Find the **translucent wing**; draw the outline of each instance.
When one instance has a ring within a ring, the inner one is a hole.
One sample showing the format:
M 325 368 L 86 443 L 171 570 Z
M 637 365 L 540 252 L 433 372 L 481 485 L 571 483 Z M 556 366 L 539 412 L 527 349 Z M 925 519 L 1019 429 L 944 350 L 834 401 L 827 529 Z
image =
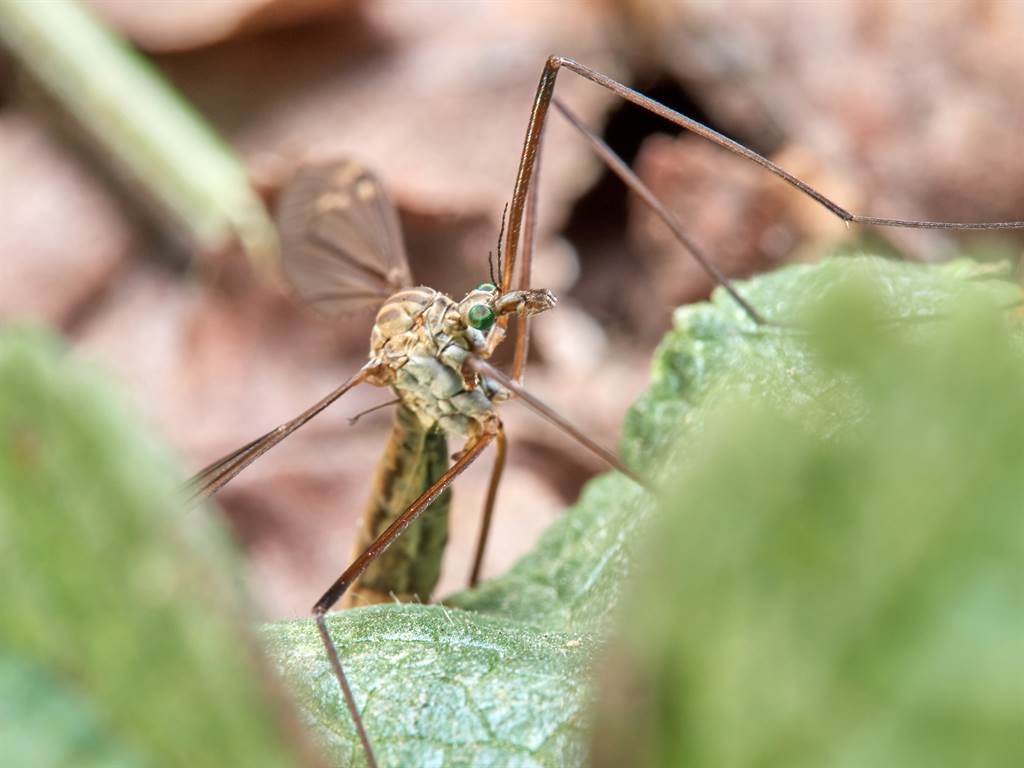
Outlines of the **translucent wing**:
M 284 272 L 299 297 L 312 306 L 329 315 L 337 315 L 361 309 L 376 307 L 394 293 L 412 282 L 399 227 L 397 214 L 378 179 L 362 166 L 348 159 L 308 165 L 301 168 L 286 186 L 280 198 L 277 217 L 281 240 Z

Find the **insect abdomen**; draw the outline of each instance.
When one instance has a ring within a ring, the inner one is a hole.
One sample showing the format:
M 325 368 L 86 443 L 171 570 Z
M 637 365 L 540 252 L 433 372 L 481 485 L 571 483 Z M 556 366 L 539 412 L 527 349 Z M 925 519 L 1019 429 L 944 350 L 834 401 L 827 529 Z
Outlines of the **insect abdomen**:
M 414 501 L 447 470 L 449 463 L 447 440 L 443 432 L 436 429 L 427 429 L 408 407 L 399 404 L 396 409 L 393 425 L 385 451 L 374 477 L 372 496 L 362 518 L 354 552 L 360 554 Z M 367 569 L 345 596 L 344 606 L 393 601 L 396 597 L 403 601 L 418 600 L 427 603 L 440 575 L 441 559 L 447 539 L 450 490 L 445 490 L 415 522 L 382 554 Z

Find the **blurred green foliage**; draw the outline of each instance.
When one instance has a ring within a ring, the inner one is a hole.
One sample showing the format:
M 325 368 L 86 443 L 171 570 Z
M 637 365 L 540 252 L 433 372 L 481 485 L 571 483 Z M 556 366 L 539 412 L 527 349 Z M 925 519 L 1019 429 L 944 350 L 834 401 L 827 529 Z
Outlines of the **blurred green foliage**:
M 1024 441 L 1024 368 L 1019 339 L 1003 308 L 1020 299 L 1015 285 L 983 279 L 983 269 L 965 262 L 929 271 L 870 259 L 785 270 L 746 287 L 756 307 L 770 294 L 799 302 L 785 311 L 808 331 L 749 334 L 728 302 L 681 309 L 658 357 L 655 385 L 633 415 L 634 427 L 660 428 L 648 416 L 672 411 L 686 425 L 666 449 L 670 466 L 660 514 L 639 557 L 637 579 L 622 602 L 617 639 L 601 664 L 602 685 L 591 759 L 595 766 L 907 766 L 1020 765 L 1024 760 L 1024 681 L 1020 660 L 1024 643 L 1024 477 L 1020 463 Z
M 0 609 L 0 764 L 16 766 L 67 765 L 261 766 L 298 764 L 261 668 L 252 653 L 252 642 L 223 533 L 201 512 L 185 513 L 174 466 L 94 374 L 67 359 L 51 339 L 32 333 L 6 330 L 0 338 L 0 582 L 4 586 Z

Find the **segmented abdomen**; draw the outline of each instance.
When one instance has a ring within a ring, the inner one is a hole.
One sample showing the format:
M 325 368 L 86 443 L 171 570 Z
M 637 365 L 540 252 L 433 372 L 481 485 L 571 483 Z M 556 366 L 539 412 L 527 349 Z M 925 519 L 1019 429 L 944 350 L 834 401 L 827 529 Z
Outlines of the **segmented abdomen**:
M 358 556 L 414 501 L 448 469 L 449 461 L 446 436 L 441 430 L 425 428 L 418 417 L 407 406 L 399 405 L 396 409 L 392 428 L 386 448 L 375 474 L 371 499 L 363 515 L 353 553 Z M 345 596 L 344 606 L 354 606 L 394 600 L 428 602 L 439 577 L 443 552 L 447 539 L 450 489 L 446 489 L 394 543 L 372 563 Z

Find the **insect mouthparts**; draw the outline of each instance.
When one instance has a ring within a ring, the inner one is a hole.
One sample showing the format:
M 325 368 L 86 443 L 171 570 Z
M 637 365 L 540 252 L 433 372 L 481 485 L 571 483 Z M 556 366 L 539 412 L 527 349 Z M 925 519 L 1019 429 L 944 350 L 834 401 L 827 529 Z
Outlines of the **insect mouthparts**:
M 500 297 L 495 304 L 496 311 L 500 314 L 521 314 L 532 315 L 549 310 L 557 304 L 557 297 L 549 289 L 527 289 L 529 290 L 513 291 Z
M 549 289 L 536 289 L 529 291 L 530 295 L 527 300 L 528 306 L 528 311 L 532 314 L 550 309 L 557 305 L 558 299 L 556 295 Z

